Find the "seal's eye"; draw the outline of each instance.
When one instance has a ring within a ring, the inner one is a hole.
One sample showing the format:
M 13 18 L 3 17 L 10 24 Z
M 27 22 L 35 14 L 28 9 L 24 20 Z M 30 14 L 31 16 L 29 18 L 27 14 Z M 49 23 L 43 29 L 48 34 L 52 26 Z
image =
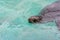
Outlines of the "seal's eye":
M 36 18 L 35 20 L 34 18 L 33 22 L 37 22 Z

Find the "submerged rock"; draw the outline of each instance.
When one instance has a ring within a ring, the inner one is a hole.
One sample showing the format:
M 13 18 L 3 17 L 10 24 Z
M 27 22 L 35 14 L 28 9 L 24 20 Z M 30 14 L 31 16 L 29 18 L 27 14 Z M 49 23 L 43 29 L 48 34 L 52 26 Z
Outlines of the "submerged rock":
M 41 15 L 35 16 L 33 16 L 28 19 L 30 23 L 40 23 L 38 22 L 42 23 L 51 22 L 55 20 L 58 28 L 60 31 L 60 1 L 57 1 L 53 3 L 49 5 L 48 5 L 42 9 L 40 13 L 41 13 Z

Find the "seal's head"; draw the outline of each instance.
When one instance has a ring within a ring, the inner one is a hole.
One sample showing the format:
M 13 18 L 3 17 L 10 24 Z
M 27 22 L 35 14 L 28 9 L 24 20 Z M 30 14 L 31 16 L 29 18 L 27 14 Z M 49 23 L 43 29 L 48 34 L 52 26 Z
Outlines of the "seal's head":
M 29 23 L 39 23 L 42 19 L 42 17 L 40 16 L 33 16 L 28 19 Z

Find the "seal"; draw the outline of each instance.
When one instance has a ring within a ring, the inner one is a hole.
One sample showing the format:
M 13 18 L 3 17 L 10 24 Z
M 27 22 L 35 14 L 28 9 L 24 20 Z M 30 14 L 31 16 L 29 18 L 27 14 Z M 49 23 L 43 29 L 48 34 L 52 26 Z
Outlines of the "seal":
M 52 3 L 53 4 L 48 5 L 42 9 L 40 13 L 42 15 L 34 16 L 33 16 L 28 19 L 29 23 L 42 23 L 51 22 L 55 20 L 57 26 L 60 31 L 60 1 L 56 1 Z

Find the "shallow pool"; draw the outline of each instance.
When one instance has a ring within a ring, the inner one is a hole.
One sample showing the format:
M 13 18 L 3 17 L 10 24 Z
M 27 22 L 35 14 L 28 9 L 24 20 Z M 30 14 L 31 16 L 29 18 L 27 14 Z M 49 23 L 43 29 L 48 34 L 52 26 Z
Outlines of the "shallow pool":
M 42 24 L 38 23 L 40 24 L 32 24 L 28 23 L 28 18 L 34 15 L 39 15 L 39 13 L 41 10 L 42 9 L 47 5 L 48 5 L 56 1 L 57 0 L 0 0 L 0 40 L 60 40 L 60 32 L 59 32 L 55 23 L 56 22 L 50 22 Z

